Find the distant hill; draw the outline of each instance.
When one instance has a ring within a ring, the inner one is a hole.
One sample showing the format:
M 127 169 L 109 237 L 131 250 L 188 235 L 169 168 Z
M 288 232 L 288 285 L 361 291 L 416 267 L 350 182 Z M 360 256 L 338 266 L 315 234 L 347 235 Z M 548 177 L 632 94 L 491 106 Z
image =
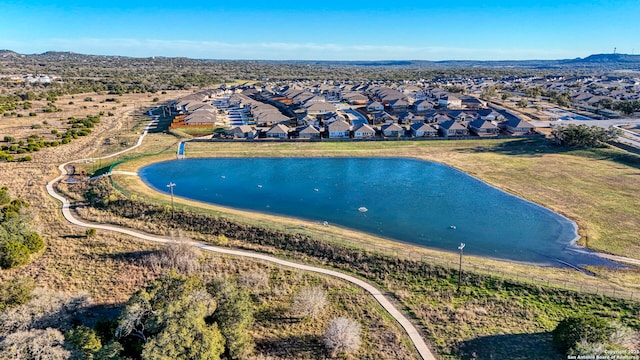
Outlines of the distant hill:
M 14 57 L 18 57 L 21 56 L 17 53 L 13 51 L 9 50 L 0 50 L 0 58 Z
M 492 60 L 488 61 L 468 60 L 450 60 L 440 61 L 418 60 L 389 60 L 367 61 L 337 61 L 303 60 L 276 61 L 268 60 L 250 60 L 257 63 L 309 64 L 314 65 L 337 66 L 380 67 L 448 68 L 506 68 L 525 69 L 558 70 L 577 68 L 585 70 L 617 70 L 624 69 L 640 71 L 640 55 L 616 54 L 595 54 L 583 58 L 551 60 Z M 71 52 L 51 51 L 40 54 L 23 55 L 9 50 L 0 50 L 0 58 L 24 58 L 42 62 L 71 61 L 98 62 L 107 61 L 115 62 L 130 61 L 138 62 L 159 61 L 170 63 L 196 61 L 209 61 L 216 62 L 237 60 L 191 59 L 180 57 L 164 57 L 136 58 L 121 56 L 88 55 Z
M 564 63 L 584 64 L 593 63 L 627 63 L 640 64 L 640 55 L 618 54 L 595 54 L 589 56 L 585 58 L 580 58 L 569 60 L 564 61 Z

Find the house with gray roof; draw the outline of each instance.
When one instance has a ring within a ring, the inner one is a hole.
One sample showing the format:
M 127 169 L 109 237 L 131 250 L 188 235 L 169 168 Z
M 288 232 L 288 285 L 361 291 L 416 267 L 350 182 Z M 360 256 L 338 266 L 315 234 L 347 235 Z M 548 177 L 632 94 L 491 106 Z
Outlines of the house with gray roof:
M 511 117 L 510 119 L 499 124 L 499 127 L 510 133 L 514 135 L 525 135 L 533 133 L 535 128 L 533 125 L 519 118 L 515 117 Z
M 410 105 L 406 98 L 401 98 L 390 101 L 390 106 L 393 110 L 394 111 L 402 111 L 408 109 Z
M 386 112 L 382 111 L 383 112 L 375 112 L 370 114 L 372 119 L 372 123 L 375 124 L 388 123 L 395 122 L 397 118 L 395 118 Z
M 478 111 L 478 114 L 482 120 L 497 121 L 504 120 L 505 118 L 503 115 L 492 109 L 486 109 Z
M 191 113 L 186 116 L 184 120 L 185 125 L 195 126 L 214 125 L 217 119 L 216 117 L 216 113 L 212 111 L 208 110 L 199 110 Z
M 298 131 L 299 137 L 299 138 L 308 139 L 318 139 L 322 136 L 321 135 L 320 131 L 315 127 L 311 125 L 307 125 Z
M 374 137 L 376 132 L 375 131 L 372 127 L 367 124 L 361 124 L 353 130 L 354 134 L 354 138 L 359 139 L 366 138 L 370 138 Z
M 334 104 L 323 102 L 314 102 L 312 103 L 307 104 L 309 105 L 305 105 L 306 110 L 309 115 L 318 115 L 330 113 L 334 113 L 337 110 Z
M 255 138 L 257 134 L 257 130 L 256 130 L 252 127 L 248 125 L 242 125 L 231 129 L 228 133 L 231 135 L 236 138 L 244 138 L 251 139 Z
M 439 125 L 439 129 L 441 136 L 445 137 L 468 136 L 469 132 L 468 128 L 460 122 L 453 120 L 448 121 L 444 122 Z
M 436 128 L 429 124 L 423 123 L 413 123 L 410 127 L 411 135 L 415 137 L 435 137 L 438 135 L 438 131 Z
M 420 100 L 413 103 L 413 107 L 416 112 L 424 112 L 430 110 L 434 108 L 434 104 L 431 102 L 427 100 Z
M 384 110 L 384 107 L 380 102 L 376 101 L 371 101 L 373 102 L 369 102 L 366 106 L 366 110 L 369 112 L 382 111 Z
M 266 132 L 266 137 L 268 138 L 287 139 L 290 129 L 285 125 L 281 124 L 277 124 L 273 126 Z
M 337 120 L 327 125 L 327 132 L 329 138 L 349 138 L 351 127 L 346 121 L 342 120 Z
M 395 123 L 393 123 L 382 126 L 382 132 L 385 137 L 400 137 L 404 136 L 405 130 L 403 127 Z
M 474 133 L 479 136 L 484 137 L 497 136 L 500 131 L 498 127 L 488 120 L 477 119 L 470 122 L 468 127 L 470 131 Z
M 438 99 L 438 104 L 442 107 L 448 109 L 461 109 L 462 107 L 462 101 L 460 97 L 456 95 L 452 94 L 447 94 Z
M 446 122 L 455 120 L 453 117 L 445 113 L 437 113 L 428 119 L 430 123 L 431 122 L 440 124 Z

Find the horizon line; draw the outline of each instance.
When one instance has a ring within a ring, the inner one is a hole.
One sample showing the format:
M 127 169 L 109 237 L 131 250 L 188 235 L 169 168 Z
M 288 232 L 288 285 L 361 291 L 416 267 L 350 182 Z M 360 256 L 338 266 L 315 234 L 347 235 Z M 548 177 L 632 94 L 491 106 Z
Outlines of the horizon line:
M 68 50 L 49 50 L 39 53 L 23 53 L 9 49 L 0 49 L 0 52 L 10 52 L 24 56 L 33 56 L 44 55 L 48 53 L 65 53 L 77 55 L 91 56 L 118 57 L 136 59 L 151 59 L 155 58 L 176 59 L 202 60 L 211 61 L 247 61 L 270 62 L 359 62 L 364 63 L 387 62 L 430 62 L 434 63 L 447 62 L 509 62 L 549 61 L 557 61 L 583 59 L 596 55 L 610 55 L 633 56 L 640 57 L 640 54 L 612 53 L 603 53 L 591 54 L 584 57 L 545 59 L 538 58 L 526 59 L 494 59 L 490 60 L 468 59 L 447 59 L 443 60 L 413 59 L 395 59 L 383 58 L 374 60 L 356 59 L 278 59 L 252 58 L 210 58 L 198 57 L 157 55 L 141 56 L 106 54 L 98 54 L 79 52 Z

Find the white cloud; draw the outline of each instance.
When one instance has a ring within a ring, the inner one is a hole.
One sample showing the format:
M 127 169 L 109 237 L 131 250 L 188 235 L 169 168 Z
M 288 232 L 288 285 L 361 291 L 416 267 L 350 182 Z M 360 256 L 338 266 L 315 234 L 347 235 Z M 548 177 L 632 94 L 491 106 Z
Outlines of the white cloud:
M 104 39 L 81 38 L 77 39 L 50 39 L 33 41 L 26 43 L 0 39 L 0 48 L 5 48 L 24 53 L 39 53 L 50 50 L 63 51 L 73 51 L 79 53 L 143 57 L 158 56 L 178 56 L 194 58 L 219 59 L 299 60 L 457 60 L 546 59 L 571 58 L 577 56 L 564 50 L 477 48 L 375 44 L 340 44 L 270 42 L 238 43 L 211 41 L 141 39 Z

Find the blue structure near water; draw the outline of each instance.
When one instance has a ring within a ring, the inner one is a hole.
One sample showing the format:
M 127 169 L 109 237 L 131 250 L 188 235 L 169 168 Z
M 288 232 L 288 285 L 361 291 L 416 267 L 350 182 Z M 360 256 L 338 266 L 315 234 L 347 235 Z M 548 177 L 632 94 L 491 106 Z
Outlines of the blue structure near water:
M 177 158 L 180 159 L 184 159 L 185 157 L 185 142 L 183 141 L 179 143 L 177 154 Z

